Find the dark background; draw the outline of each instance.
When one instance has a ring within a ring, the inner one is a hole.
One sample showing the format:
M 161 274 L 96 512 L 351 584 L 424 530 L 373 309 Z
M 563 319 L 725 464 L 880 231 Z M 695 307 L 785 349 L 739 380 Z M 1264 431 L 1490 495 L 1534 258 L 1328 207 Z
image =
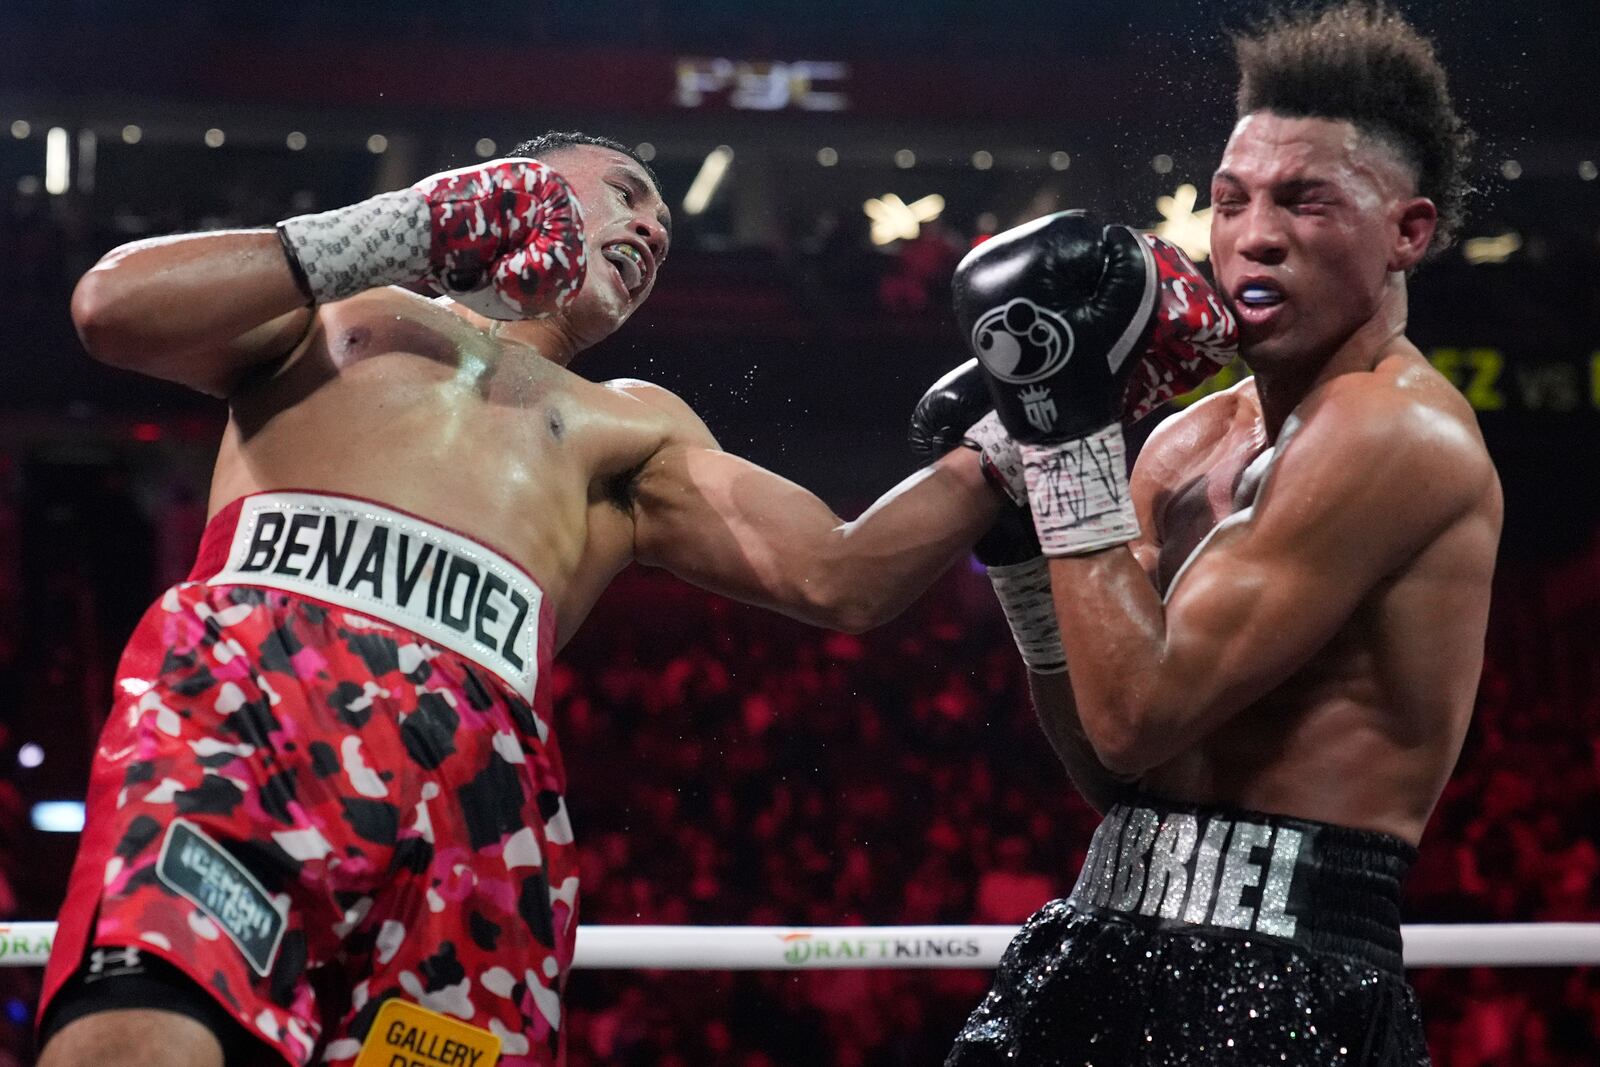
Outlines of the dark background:
M 188 570 L 222 411 L 210 399 L 98 366 L 82 355 L 66 313 L 71 284 L 103 251 L 125 240 L 182 230 L 261 225 L 391 188 L 550 128 L 579 128 L 650 146 L 676 215 L 674 251 L 650 304 L 576 370 L 653 379 L 686 397 L 727 447 L 812 487 L 847 517 L 913 467 L 902 446 L 906 414 L 927 383 L 962 357 L 945 300 L 952 264 L 978 236 L 1064 206 L 1148 226 L 1180 181 L 1204 187 L 1232 121 L 1233 72 L 1224 34 L 1264 12 L 1261 3 L 743 3 L 421 3 L 150 4 L 104 0 L 0 6 L 0 290 L 7 295 L 0 368 L 0 916 L 52 916 L 75 842 L 27 827 L 33 802 L 79 796 L 120 644 L 152 595 Z M 1091 822 L 1038 742 L 982 578 L 960 570 L 892 627 L 857 640 L 831 637 L 714 600 L 655 575 L 629 571 L 562 659 L 562 724 L 586 864 L 586 921 L 1011 921 L 1068 884 Z M 1472 397 L 1507 491 L 1507 519 L 1479 720 L 1423 850 L 1408 921 L 1600 919 L 1596 662 L 1600 567 L 1594 463 L 1600 423 L 1600 100 L 1593 88 L 1600 5 L 1572 0 L 1523 8 L 1477 1 L 1402 5 L 1439 46 L 1461 111 L 1480 134 L 1465 239 L 1413 279 L 1411 336 Z M 964 977 L 887 974 L 822 982 L 790 976 L 576 977 L 573 1062 L 930 1062 L 979 995 Z M 1440 1064 L 1595 1063 L 1596 979 L 1590 970 L 1416 974 Z M 685 64 L 704 75 L 810 61 L 846 66 L 813 88 L 845 94 L 845 111 L 810 111 L 798 92 L 771 111 L 736 106 L 734 80 L 685 107 L 677 95 Z M 871 245 L 862 200 L 942 194 L 946 210 L 916 241 Z M 678 205 L 707 151 L 725 143 L 735 161 L 706 213 L 689 218 Z M 26 1018 L 32 975 L 4 970 L 6 1047 L 27 1062 Z M 47 129 L 68 131 L 72 187 L 57 196 L 44 190 Z M 1513 234 L 1516 248 L 1499 263 L 1469 263 L 1470 240 Z M 39 767 L 17 764 L 28 742 L 45 750 Z M 941 886 L 932 904 L 908 887 Z

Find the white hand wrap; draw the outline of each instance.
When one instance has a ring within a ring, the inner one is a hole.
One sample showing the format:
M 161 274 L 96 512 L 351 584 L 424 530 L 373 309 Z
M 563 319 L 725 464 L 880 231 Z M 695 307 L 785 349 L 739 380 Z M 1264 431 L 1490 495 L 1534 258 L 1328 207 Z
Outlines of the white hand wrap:
M 1052 595 L 1048 560 L 1041 556 L 1021 563 L 988 568 L 988 573 L 1022 659 L 1030 670 L 1039 674 L 1065 673 L 1067 667 Z
M 1027 506 L 1027 493 L 1022 456 L 1018 446 L 1006 430 L 995 412 L 991 411 L 967 429 L 961 444 L 979 451 L 986 474 L 990 475 L 990 480 L 1002 488 L 1013 503 L 1019 506 Z
M 1140 531 L 1129 489 L 1124 438 L 1120 424 L 1114 424 L 1082 438 L 1051 445 L 1021 445 L 1030 505 L 1042 550 L 1046 556 L 1085 554 L 1135 540 Z
M 432 236 L 430 210 L 426 197 L 414 188 L 379 195 L 345 208 L 291 218 L 279 223 L 277 228 L 309 297 L 318 304 L 340 300 L 374 287 L 418 281 L 428 274 Z

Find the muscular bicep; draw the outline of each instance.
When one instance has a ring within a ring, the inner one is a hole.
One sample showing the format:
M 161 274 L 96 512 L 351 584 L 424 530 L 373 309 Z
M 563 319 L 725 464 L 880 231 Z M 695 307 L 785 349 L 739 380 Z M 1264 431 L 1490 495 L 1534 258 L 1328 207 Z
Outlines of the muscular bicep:
M 661 566 L 705 588 L 821 626 L 847 630 L 868 629 L 899 613 L 971 546 L 992 523 L 999 506 L 996 494 L 987 486 L 974 454 L 961 449 L 898 483 L 855 520 L 843 521 L 822 500 L 792 481 L 739 458 L 707 447 L 667 446 L 643 466 L 635 480 L 636 558 Z
M 1488 463 L 1481 447 L 1453 428 L 1382 408 L 1349 412 L 1327 411 L 1281 441 L 1279 457 L 1251 507 L 1221 523 L 1174 579 L 1165 604 L 1165 699 L 1185 703 L 1204 722 L 1239 710 L 1288 679 L 1334 638 L 1369 594 L 1398 571 L 1472 504 Z
M 660 566 L 718 592 L 747 593 L 767 585 L 777 572 L 782 542 L 798 523 L 836 527 L 840 521 L 806 490 L 741 458 L 701 444 L 677 443 L 668 445 L 652 456 L 634 478 L 635 555 L 644 564 Z
M 78 281 L 71 302 L 72 318 L 87 352 L 104 363 L 176 382 L 214 395 L 225 396 L 241 381 L 267 370 L 288 356 L 308 331 L 314 317 L 289 268 L 274 231 L 231 231 L 148 239 L 112 250 Z
M 665 569 L 708 590 L 774 608 L 804 599 L 803 577 L 795 578 L 803 563 L 793 555 L 810 540 L 840 526 L 838 518 L 809 492 L 782 477 L 720 449 L 710 431 L 679 397 L 646 383 L 619 380 L 605 387 L 647 406 L 661 417 L 661 444 L 640 466 L 624 474 L 626 484 L 617 495 L 626 501 L 633 520 L 633 555 L 640 563 Z

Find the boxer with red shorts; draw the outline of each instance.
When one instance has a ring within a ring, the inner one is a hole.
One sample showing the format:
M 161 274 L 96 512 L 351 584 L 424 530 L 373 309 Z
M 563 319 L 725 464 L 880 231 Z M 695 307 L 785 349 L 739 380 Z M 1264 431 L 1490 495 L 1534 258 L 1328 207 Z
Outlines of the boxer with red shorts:
M 591 382 L 566 369 L 575 355 L 616 331 L 649 296 L 670 243 L 670 217 L 653 174 L 622 145 L 581 134 L 548 134 L 497 160 L 264 230 L 190 234 L 115 248 L 80 281 L 72 302 L 78 333 L 95 358 L 225 398 L 229 411 L 210 490 L 211 522 L 195 581 L 168 593 L 144 621 L 117 681 L 116 709 L 95 761 L 88 823 L 42 1005 L 43 1067 L 212 1067 L 225 1062 L 423 1062 L 560 1064 L 565 1056 L 560 1004 L 579 901 L 559 760 L 539 680 L 616 572 L 631 561 L 664 568 L 705 588 L 830 628 L 859 631 L 897 615 L 994 522 L 1000 506 L 975 453 L 960 449 L 914 475 L 850 523 L 799 486 L 727 453 L 683 400 L 640 381 Z M 1153 375 L 1158 400 L 1193 385 L 1209 366 Z M 399 286 L 421 284 L 445 296 L 434 301 Z
M 359 500 L 315 494 L 271 493 L 236 500 L 211 519 L 192 575 L 150 608 L 126 650 L 89 797 L 91 817 L 46 982 L 47 1000 L 69 982 L 93 991 L 96 964 L 80 965 L 86 943 L 125 974 L 153 956 L 212 992 L 230 1017 L 297 1063 L 319 1048 L 326 1063 L 350 1062 L 380 1005 L 400 995 L 497 1035 L 503 1064 L 548 1062 L 558 1049 L 561 977 L 572 959 L 577 879 L 560 756 L 549 726 L 548 666 L 553 634 L 552 610 L 529 575 L 487 546 L 404 514 Z

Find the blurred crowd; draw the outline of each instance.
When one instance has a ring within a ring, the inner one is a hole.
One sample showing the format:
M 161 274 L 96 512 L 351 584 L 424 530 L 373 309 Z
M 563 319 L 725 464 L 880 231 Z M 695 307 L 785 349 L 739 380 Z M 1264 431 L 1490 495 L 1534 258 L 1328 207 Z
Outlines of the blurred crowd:
M 655 572 L 627 570 L 555 666 L 556 725 L 569 770 L 570 807 L 583 851 L 583 922 L 815 925 L 1019 922 L 1045 900 L 1068 891 L 1097 817 L 1074 793 L 1032 719 L 1015 656 L 982 574 L 960 566 L 898 621 L 860 637 L 817 631 L 701 593 Z M 1409 884 L 1406 921 L 1600 921 L 1600 665 L 1580 651 L 1600 626 L 1600 540 L 1565 564 L 1512 564 L 1500 573 L 1479 713 Z M 716 1067 L 919 1065 L 937 1062 L 990 977 L 983 971 L 803 971 L 759 973 L 575 972 L 570 987 L 571 1067 L 605 1064 Z M 1590 1067 L 1600 1040 L 1600 969 L 1413 971 L 1439 1067 Z M 34 972 L 0 968 L 0 1064 L 25 1061 Z M 16 872 L 22 804 L 14 786 L 0 781 L 0 872 Z M 17 902 L 0 874 L 0 919 L 16 916 Z M 0 753 L 14 754 L 17 738 L 0 738 Z
M 961 567 L 896 623 L 860 637 L 819 632 L 712 597 L 650 572 L 627 571 L 555 667 L 556 725 L 570 773 L 570 806 L 582 849 L 585 923 L 799 924 L 1015 923 L 1070 887 L 1097 817 L 1073 792 L 1031 716 L 1019 666 L 983 576 Z M 1564 558 L 1514 562 L 1501 566 L 1477 721 L 1431 826 L 1408 889 L 1407 922 L 1600 921 L 1600 656 L 1600 540 Z M 94 722 L 120 638 L 155 588 L 183 574 L 204 513 L 194 493 L 139 494 L 77 452 L 38 462 L 7 452 L 0 441 L 0 694 L 0 768 L 16 767 L 17 725 L 62 710 Z M 570 983 L 571 1067 L 604 1064 L 715 1067 L 936 1064 L 989 981 L 984 971 L 798 971 L 738 974 L 577 972 Z M 871 247 L 858 217 L 795 218 L 777 248 L 679 251 L 650 312 L 705 323 L 734 311 L 779 329 L 821 308 L 918 319 L 941 313 L 951 266 L 975 234 L 937 225 L 885 252 Z M 1600 1042 L 1600 968 L 1413 971 L 1439 1067 L 1593 1067 Z M 7 347 L 18 354 L 74 351 L 65 295 L 96 253 L 123 239 L 184 228 L 252 225 L 316 205 L 242 187 L 199 214 L 158 218 L 117 211 L 91 220 L 70 199 L 19 188 L 0 211 L 0 277 L 16 322 Z M 14 892 L 26 855 L 25 795 L 0 776 L 0 918 L 47 918 L 56 896 Z M 0 1067 L 27 1062 L 36 972 L 0 967 Z M 42 356 L 8 364 L 9 389 L 48 388 L 61 366 Z

